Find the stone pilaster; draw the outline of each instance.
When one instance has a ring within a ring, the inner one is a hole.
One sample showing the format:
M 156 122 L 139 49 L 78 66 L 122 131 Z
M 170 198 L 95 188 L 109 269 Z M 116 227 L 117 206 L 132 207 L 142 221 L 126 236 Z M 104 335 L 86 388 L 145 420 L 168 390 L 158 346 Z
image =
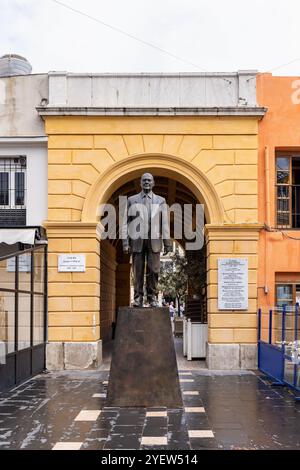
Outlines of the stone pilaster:
M 101 356 L 102 346 L 100 339 L 100 252 L 99 248 L 100 238 L 100 225 L 96 223 L 66 222 L 44 222 L 47 230 L 49 251 L 48 260 L 48 337 L 49 341 L 48 352 L 58 358 L 56 365 L 51 366 L 52 359 L 48 361 L 50 368 L 61 368 L 61 364 L 71 364 L 72 368 L 80 368 L 93 367 L 98 363 Z M 70 272 L 64 273 L 58 272 L 58 255 L 67 254 L 85 254 L 86 264 L 85 272 Z M 78 360 L 78 351 L 84 351 L 84 360 L 82 364 Z
M 208 356 L 207 360 L 209 368 L 216 369 L 251 368 L 256 368 L 256 357 L 251 348 L 251 354 L 245 349 L 247 345 L 255 345 L 257 341 L 257 299 L 258 239 L 261 226 L 257 224 L 226 224 L 221 226 L 211 225 L 206 225 L 207 257 L 207 271 L 208 325 Z M 218 258 L 238 258 L 248 258 L 248 310 L 218 310 Z

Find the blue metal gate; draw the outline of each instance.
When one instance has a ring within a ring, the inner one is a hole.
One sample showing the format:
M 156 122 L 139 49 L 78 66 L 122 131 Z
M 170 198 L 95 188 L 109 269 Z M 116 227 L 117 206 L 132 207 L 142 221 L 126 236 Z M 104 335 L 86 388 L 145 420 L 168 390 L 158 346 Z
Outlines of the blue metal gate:
M 299 330 L 300 326 L 299 321 L 299 306 L 297 303 L 294 307 L 287 306 L 279 307 L 275 307 L 264 312 L 259 308 L 258 315 L 258 368 L 264 373 L 274 380 L 274 384 L 287 385 L 300 393 L 300 351 Z M 295 398 L 299 400 L 300 396 Z

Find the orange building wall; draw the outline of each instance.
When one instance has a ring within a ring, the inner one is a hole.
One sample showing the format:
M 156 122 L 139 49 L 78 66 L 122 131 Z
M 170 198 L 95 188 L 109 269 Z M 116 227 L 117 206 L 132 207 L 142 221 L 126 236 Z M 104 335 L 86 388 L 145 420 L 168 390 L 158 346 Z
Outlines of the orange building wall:
M 259 187 L 258 191 L 259 197 L 258 202 L 259 220 L 262 224 L 267 222 L 267 211 L 266 180 L 265 147 L 267 147 L 269 155 L 269 196 L 270 218 L 269 225 L 274 229 L 276 225 L 275 208 L 275 150 L 295 150 L 300 152 L 300 82 L 299 77 L 277 77 L 270 74 L 259 74 L 257 78 L 257 100 L 259 105 L 267 107 L 268 111 L 259 124 L 259 150 L 258 181 Z M 293 230 L 271 231 L 261 230 L 259 246 L 258 295 L 258 305 L 263 307 L 275 305 L 275 272 L 299 273 L 299 284 L 300 282 L 300 230 Z M 264 286 L 268 287 L 270 293 L 264 294 Z M 299 238 L 299 240 L 292 240 L 287 236 Z

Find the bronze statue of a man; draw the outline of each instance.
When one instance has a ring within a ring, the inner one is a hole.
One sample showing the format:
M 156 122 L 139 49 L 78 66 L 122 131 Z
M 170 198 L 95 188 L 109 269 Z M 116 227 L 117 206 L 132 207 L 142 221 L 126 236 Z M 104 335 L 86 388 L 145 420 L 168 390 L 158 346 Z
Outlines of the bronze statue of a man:
M 138 307 L 143 307 L 144 287 L 144 279 L 145 261 L 146 263 L 146 289 L 148 301 L 151 307 L 157 307 L 157 289 L 160 267 L 160 253 L 164 244 L 164 255 L 172 250 L 172 245 L 169 233 L 169 223 L 167 206 L 164 198 L 153 193 L 154 179 L 151 173 L 144 173 L 141 178 L 141 192 L 128 198 L 127 206 L 122 229 L 123 249 L 125 253 L 132 254 L 132 258 L 134 278 L 134 299 L 133 306 Z M 135 224 L 134 229 L 140 228 L 138 230 L 130 230 L 130 224 L 135 222 L 138 213 L 140 227 Z

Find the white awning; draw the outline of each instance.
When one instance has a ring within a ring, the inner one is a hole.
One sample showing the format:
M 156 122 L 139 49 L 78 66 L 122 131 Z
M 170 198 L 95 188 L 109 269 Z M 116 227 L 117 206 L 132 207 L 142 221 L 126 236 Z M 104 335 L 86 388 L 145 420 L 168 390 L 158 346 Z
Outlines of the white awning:
M 35 241 L 35 239 L 36 229 L 28 229 L 24 228 L 26 229 L 0 229 L 0 243 L 5 243 L 11 245 L 16 243 L 20 243 L 34 245 Z

